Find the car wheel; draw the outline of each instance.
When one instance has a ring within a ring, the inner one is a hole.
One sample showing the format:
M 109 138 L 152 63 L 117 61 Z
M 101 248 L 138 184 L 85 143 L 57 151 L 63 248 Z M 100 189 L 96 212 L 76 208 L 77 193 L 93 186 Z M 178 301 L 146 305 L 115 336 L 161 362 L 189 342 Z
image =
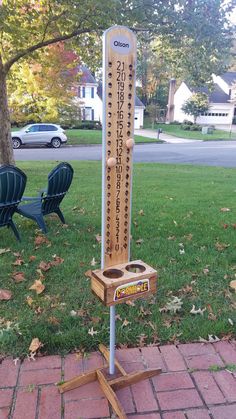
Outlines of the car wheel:
M 12 138 L 13 149 L 17 149 L 20 148 L 21 144 L 21 142 L 19 138 Z
M 53 138 L 51 141 L 51 146 L 54 148 L 60 148 L 61 144 L 61 142 L 60 138 Z

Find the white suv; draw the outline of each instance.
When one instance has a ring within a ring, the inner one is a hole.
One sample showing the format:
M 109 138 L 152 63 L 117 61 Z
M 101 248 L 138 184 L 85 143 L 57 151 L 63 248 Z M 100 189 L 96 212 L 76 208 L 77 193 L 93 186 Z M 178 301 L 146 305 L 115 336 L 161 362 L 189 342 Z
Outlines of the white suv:
M 55 148 L 59 148 L 62 143 L 67 143 L 67 138 L 63 130 L 59 125 L 51 124 L 46 124 L 40 123 L 38 124 L 34 124 L 28 125 L 24 127 L 18 131 L 11 132 L 13 147 L 15 149 L 19 148 L 23 145 L 41 145 L 43 144 Z

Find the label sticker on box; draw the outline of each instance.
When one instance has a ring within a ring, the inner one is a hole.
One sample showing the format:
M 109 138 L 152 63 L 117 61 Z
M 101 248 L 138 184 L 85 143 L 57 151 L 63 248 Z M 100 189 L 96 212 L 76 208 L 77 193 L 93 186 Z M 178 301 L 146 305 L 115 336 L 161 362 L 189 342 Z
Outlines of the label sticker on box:
M 142 279 L 140 280 L 128 283 L 121 285 L 115 289 L 114 297 L 114 301 L 122 300 L 124 298 L 131 297 L 144 293 L 148 292 L 150 288 L 149 283 L 149 279 Z

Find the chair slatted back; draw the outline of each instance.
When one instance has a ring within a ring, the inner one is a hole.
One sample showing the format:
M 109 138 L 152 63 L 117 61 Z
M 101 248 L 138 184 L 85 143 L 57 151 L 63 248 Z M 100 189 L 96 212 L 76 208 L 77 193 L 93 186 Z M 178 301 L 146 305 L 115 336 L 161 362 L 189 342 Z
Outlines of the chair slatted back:
M 61 163 L 57 166 L 49 173 L 48 178 L 48 187 L 46 195 L 43 199 L 42 206 L 42 211 L 44 215 L 48 214 L 52 212 L 59 207 L 61 202 L 68 190 L 71 184 L 73 177 L 73 169 L 69 163 Z
M 9 165 L 4 165 L 0 167 L 0 226 L 7 225 L 11 219 L 17 207 L 20 202 L 25 189 L 26 183 L 27 178 L 24 172 L 22 172 L 19 168 Z

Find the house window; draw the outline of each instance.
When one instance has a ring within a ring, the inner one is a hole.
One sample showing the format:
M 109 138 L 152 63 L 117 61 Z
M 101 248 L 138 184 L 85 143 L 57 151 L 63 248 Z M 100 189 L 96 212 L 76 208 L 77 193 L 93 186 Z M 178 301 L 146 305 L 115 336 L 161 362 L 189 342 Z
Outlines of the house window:
M 84 119 L 90 121 L 92 120 L 92 113 L 93 109 L 90 107 L 85 107 L 84 110 Z
M 92 87 L 91 90 L 91 98 L 94 98 L 94 87 Z

